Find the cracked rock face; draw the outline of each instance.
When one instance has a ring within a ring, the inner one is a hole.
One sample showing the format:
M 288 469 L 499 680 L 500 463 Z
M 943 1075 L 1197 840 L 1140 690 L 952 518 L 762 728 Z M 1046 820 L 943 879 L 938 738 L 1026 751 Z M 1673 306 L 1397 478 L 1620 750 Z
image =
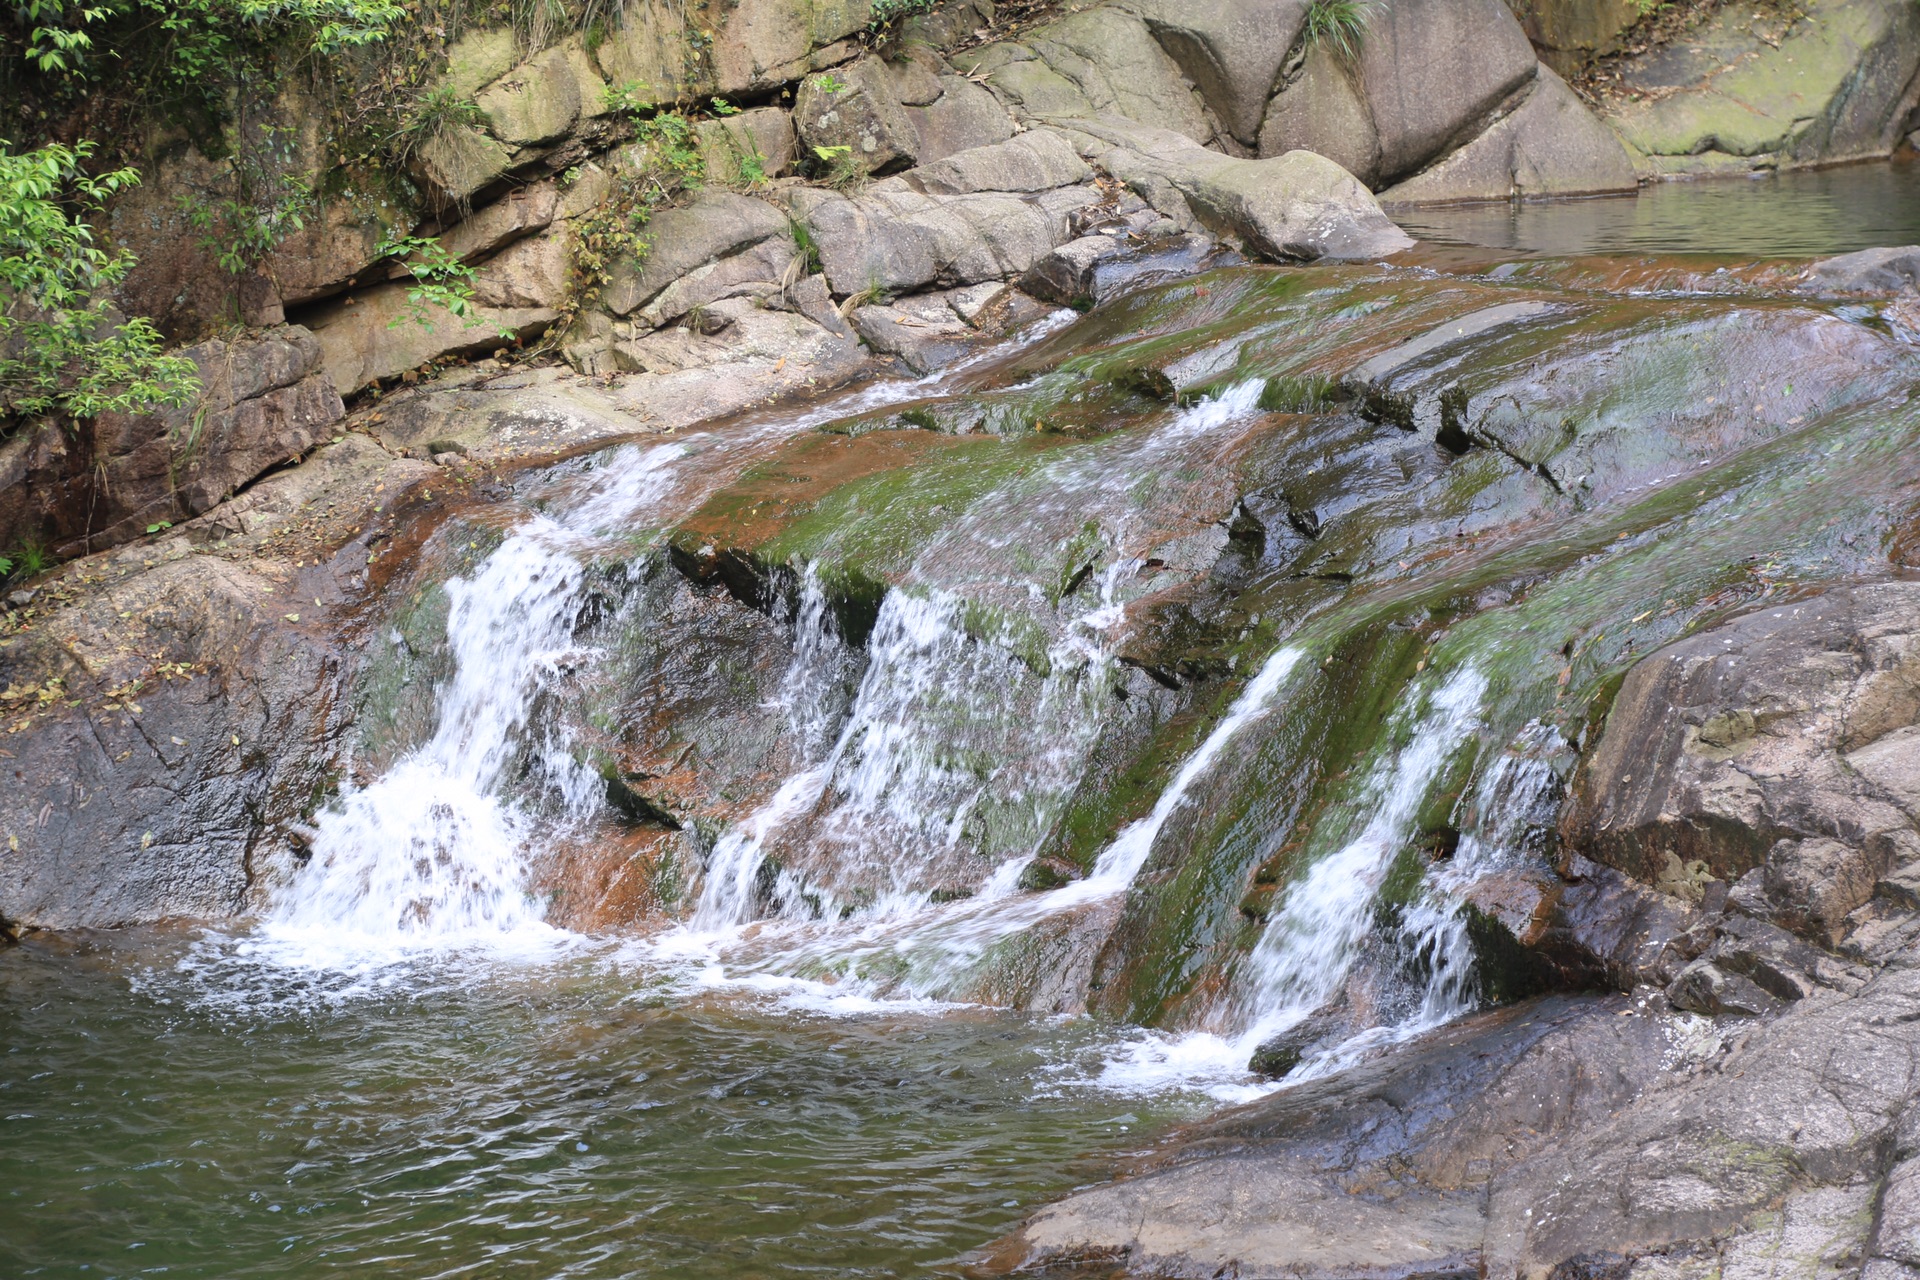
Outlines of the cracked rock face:
M 1814 599 L 1767 608 L 1662 650 L 1629 673 L 1612 710 L 1608 731 L 1579 782 L 1564 828 L 1591 857 L 1681 898 L 1699 898 L 1713 879 L 1731 884 L 1759 871 L 1765 896 L 1798 927 L 1836 944 L 1849 930 L 1846 916 L 1871 900 L 1878 880 L 1911 854 L 1920 792 L 1920 584 L 1889 583 L 1830 592 Z

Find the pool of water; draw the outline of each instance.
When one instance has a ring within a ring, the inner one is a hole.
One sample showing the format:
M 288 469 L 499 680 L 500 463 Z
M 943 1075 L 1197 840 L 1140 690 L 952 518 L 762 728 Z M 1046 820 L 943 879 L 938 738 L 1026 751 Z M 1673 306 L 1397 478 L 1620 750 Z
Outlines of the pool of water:
M 1756 177 L 1670 182 L 1645 187 L 1636 195 L 1573 200 L 1482 204 L 1394 212 L 1397 221 L 1411 234 L 1423 240 L 1559 255 L 1602 253 L 1709 253 L 1764 257 L 1832 255 L 1870 247 L 1920 243 L 1920 161 L 1896 161 Z
M 0 1132 L 9 1173 L 0 1183 L 0 1275 L 52 1277 L 629 1277 L 939 1276 L 1047 1198 L 1105 1175 L 1112 1159 L 1216 1103 L 1194 1094 L 1134 1095 L 1085 1083 L 1088 1067 L 1111 1047 L 1111 1028 L 968 1008 L 917 1008 L 673 989 L 609 944 L 531 963 L 437 961 L 319 979 L 244 957 L 244 946 L 158 931 L 34 941 L 0 951 Z

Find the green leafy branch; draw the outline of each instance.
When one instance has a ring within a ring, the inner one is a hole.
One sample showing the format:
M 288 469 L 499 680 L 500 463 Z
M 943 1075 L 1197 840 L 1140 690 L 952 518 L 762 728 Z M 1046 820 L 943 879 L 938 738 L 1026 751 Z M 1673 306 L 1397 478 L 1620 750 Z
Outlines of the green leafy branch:
M 438 308 L 470 327 L 481 322 L 474 300 L 473 280 L 476 270 L 455 257 L 437 239 L 416 236 L 389 240 L 380 247 L 381 257 L 399 260 L 412 277 L 407 292 L 407 310 L 388 321 L 388 329 L 395 329 L 410 321 L 429 331 L 433 331 L 433 309 Z M 497 331 L 502 338 L 512 339 L 513 330 L 502 327 Z
M 187 404 L 199 390 L 197 369 L 189 359 L 163 354 L 161 336 L 146 318 L 121 319 L 111 306 L 110 293 L 135 264 L 131 253 L 110 251 L 97 245 L 88 218 L 99 213 L 109 197 L 138 183 L 138 174 L 128 167 L 94 177 L 81 167 L 93 150 L 91 144 L 53 145 L 15 154 L 0 140 L 0 419 L 58 412 L 81 419 L 109 411 L 127 412 Z

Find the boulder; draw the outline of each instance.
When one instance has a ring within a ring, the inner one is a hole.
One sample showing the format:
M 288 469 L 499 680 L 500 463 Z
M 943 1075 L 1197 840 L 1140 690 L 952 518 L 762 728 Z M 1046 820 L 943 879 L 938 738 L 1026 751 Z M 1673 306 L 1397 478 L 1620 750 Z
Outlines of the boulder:
M 787 290 L 787 299 L 793 310 L 836 338 L 854 340 L 856 335 L 833 301 L 830 287 L 823 273 L 816 273 L 802 279 Z
M 581 115 L 583 103 L 578 76 L 566 49 L 548 48 L 476 93 L 475 101 L 488 118 L 488 132 L 505 143 L 520 146 L 548 143 L 563 136 Z
M 1267 109 L 1282 68 L 1301 31 L 1309 5 L 1306 0 L 1225 0 L 1221 3 L 1196 5 L 1180 0 L 1140 0 L 1137 10 L 1154 36 L 1201 93 L 1227 131 L 1246 147 L 1257 144 Z
M 788 231 L 788 220 L 780 211 L 764 201 L 722 191 L 701 191 L 685 204 L 658 211 L 647 226 L 647 254 L 638 265 L 620 261 L 610 269 L 602 297 L 607 308 L 622 317 L 651 299 L 669 284 L 700 266 L 737 253 Z
M 1302 150 L 1263 160 L 1238 160 L 1204 148 L 1164 130 L 1126 129 L 1083 123 L 1080 127 L 1120 142 L 1098 159 L 1103 168 L 1159 207 L 1157 196 L 1170 189 L 1183 198 L 1195 217 L 1217 233 L 1243 242 L 1251 253 L 1272 260 L 1297 260 L 1373 258 L 1397 253 L 1414 243 L 1387 217 L 1365 185 L 1330 160 Z
M 1095 234 L 1077 238 L 1057 247 L 1037 261 L 1021 279 L 1021 287 L 1034 296 L 1059 305 L 1087 309 L 1097 301 L 1095 290 L 1100 265 L 1122 258 L 1127 251 L 1125 243 L 1115 236 Z
M 747 185 L 755 181 L 776 178 L 793 170 L 797 155 L 796 139 L 790 115 L 777 107 L 762 107 L 715 119 L 702 121 L 696 126 L 704 170 L 709 180 L 724 184 Z
M 1882 877 L 1920 851 L 1910 836 L 1920 813 L 1920 790 L 1909 783 L 1920 704 L 1920 584 L 1894 583 L 1836 589 L 1810 599 L 1763 608 L 1658 651 L 1630 670 L 1609 715 L 1606 731 L 1579 774 L 1561 832 L 1568 846 L 1681 900 L 1700 901 L 1713 883 L 1741 883 L 1740 903 L 1823 945 L 1836 946 L 1853 930 Z M 1744 893 L 1749 872 L 1760 872 L 1757 894 Z
M 1258 138 L 1258 154 L 1262 157 L 1277 156 L 1293 150 L 1308 150 L 1329 158 L 1371 186 L 1377 179 L 1380 155 L 1379 139 L 1366 100 L 1346 62 L 1326 44 L 1308 50 L 1299 75 L 1270 100 Z
M 440 84 L 455 97 L 468 98 L 509 72 L 518 60 L 517 39 L 511 27 L 495 26 L 470 31 L 450 46 L 447 52 L 447 67 Z
M 1899 143 L 1909 105 L 1904 96 L 1920 64 L 1920 9 L 1901 0 L 1814 0 L 1780 37 L 1760 28 L 1755 15 L 1736 6 L 1722 10 L 1689 37 L 1688 48 L 1653 51 L 1627 61 L 1618 69 L 1624 83 L 1643 92 L 1613 108 L 1611 123 L 1656 173 L 1689 172 L 1714 159 L 1740 170 L 1757 163 L 1781 167 L 1887 155 Z
M 862 30 L 872 17 L 870 0 L 741 0 L 726 13 L 712 41 L 710 54 L 716 93 L 734 95 L 778 88 L 816 69 L 812 54 Z
M 1112 114 L 1152 126 L 1174 130 L 1197 142 L 1208 142 L 1214 134 L 1200 98 L 1139 16 L 1105 5 L 1078 13 L 1024 33 L 1022 42 L 986 46 L 955 58 L 955 66 L 969 75 L 986 72 L 989 84 L 1031 118 L 1042 119 Z
M 143 181 L 109 204 L 107 230 L 114 248 L 132 252 L 136 262 L 114 290 L 114 302 L 124 313 L 149 317 L 170 344 L 192 343 L 235 323 L 268 324 L 284 319 L 269 276 L 257 272 L 235 277 L 217 262 L 227 224 L 219 202 L 231 194 L 229 170 L 188 145 L 162 154 L 143 169 Z M 212 208 L 213 221 L 206 227 L 196 225 L 194 214 Z
M 888 59 L 884 64 L 893 98 L 904 106 L 925 107 L 936 101 L 944 91 L 941 63 L 926 51 L 908 48 L 902 51 L 905 55 Z
M 1542 60 L 1563 74 L 1589 64 L 1595 57 L 1616 52 L 1621 47 L 1623 35 L 1641 18 L 1641 10 L 1634 0 L 1511 0 L 1512 8 Z
M 848 379 L 867 366 L 867 357 L 850 333 L 832 331 L 796 313 L 763 308 L 739 298 L 720 301 L 707 308 L 712 325 L 706 333 L 678 326 L 615 341 L 611 351 L 611 371 L 625 372 L 614 395 L 617 404 L 645 427 L 676 428 L 736 411 L 803 388 L 830 387 Z
M 434 129 L 414 151 L 415 169 L 439 206 L 464 206 L 476 195 L 501 178 L 511 166 L 511 153 L 502 143 L 469 125 L 453 124 Z
M 372 198 L 347 196 L 325 199 L 317 216 L 308 217 L 305 225 L 277 244 L 261 264 L 283 304 L 289 306 L 313 301 L 339 292 L 384 256 L 380 249 L 394 237 L 405 235 L 412 224 L 412 214 L 392 203 Z
M 959 194 L 985 191 L 1036 192 L 1088 182 L 1094 175 L 1075 150 L 1058 132 L 1037 128 L 1000 143 L 966 150 L 910 171 L 909 180 L 921 191 L 936 194 Z
M 962 77 L 949 75 L 940 78 L 942 94 L 927 106 L 907 106 L 907 114 L 914 124 L 920 142 L 918 157 L 921 163 L 936 161 L 959 152 L 1000 142 L 1014 136 L 1013 121 L 994 94 Z
M 1360 76 L 1380 142 L 1379 183 L 1395 183 L 1474 134 L 1502 102 L 1534 76 L 1538 62 L 1519 24 L 1502 0 L 1396 0 L 1395 4 L 1372 8 L 1359 55 Z
M 883 63 L 877 57 L 865 57 L 849 65 L 806 78 L 795 101 L 794 123 L 801 142 L 817 156 L 821 149 L 847 148 L 841 155 L 861 173 L 878 174 L 910 166 L 918 155 L 920 143 L 913 120 L 893 94 L 891 82 Z
M 1806 287 L 1822 292 L 1853 293 L 1920 293 L 1920 245 L 1893 248 L 1873 248 L 1825 259 L 1811 265 L 1806 272 Z
M 936 52 L 954 49 L 992 22 L 995 12 L 994 0 L 949 0 L 928 12 L 911 14 L 896 25 L 900 45 L 908 49 L 921 48 Z
M 818 249 L 821 265 L 835 295 L 845 296 L 867 292 L 902 293 L 935 284 L 951 286 L 1014 278 L 1027 270 L 1044 254 L 1070 237 L 1068 218 L 1072 210 L 1095 204 L 1099 197 L 1090 187 L 1069 187 L 1028 199 L 1001 192 L 935 197 L 898 186 L 851 198 L 815 189 L 797 189 L 789 195 L 795 217 L 806 225 Z
M 1546 999 L 1467 1019 L 1335 1076 L 1303 1083 L 1193 1127 L 1127 1177 L 1047 1206 L 977 1260 L 985 1274 L 1025 1274 L 1092 1258 L 1123 1259 L 1131 1272 L 1156 1275 L 1511 1276 L 1528 1278 L 1843 1275 L 1862 1258 L 1901 1275 L 1914 1215 L 1905 1162 L 1913 1158 L 1920 974 L 1904 963 L 1888 967 L 1852 993 L 1784 1006 L 1758 985 L 1710 961 L 1688 970 L 1682 998 L 1715 1014 L 1671 1013 L 1662 999 Z
M 924 374 L 953 361 L 970 349 L 973 331 L 946 301 L 937 297 L 905 299 L 894 305 L 867 305 L 856 308 L 850 317 L 854 328 L 869 349 L 882 354 L 896 355 L 911 370 Z
M 776 299 L 788 284 L 797 281 L 805 272 L 805 258 L 790 235 L 782 234 L 767 239 L 739 253 L 701 266 L 669 285 L 632 314 L 635 320 L 652 327 L 662 326 L 723 299 L 741 297 Z
M 564 232 L 557 230 L 515 242 L 480 266 L 472 281 L 475 301 L 486 307 L 509 310 L 557 310 L 565 298 L 570 265 Z
M 1129 287 L 1153 277 L 1189 275 L 1204 268 L 1216 255 L 1216 247 L 1209 236 L 1177 234 L 1149 237 L 1102 232 L 1068 241 L 1040 259 L 1021 279 L 1021 288 L 1033 297 L 1084 311 Z
M 1471 140 L 1417 174 L 1380 193 L 1385 205 L 1581 195 L 1637 190 L 1638 182 L 1633 163 L 1616 135 L 1600 122 L 1558 76 L 1543 67 L 1520 105 Z
M 515 190 L 456 224 L 438 238 L 441 247 L 452 257 L 462 262 L 471 262 L 489 255 L 522 238 L 547 227 L 555 219 L 560 203 L 560 194 L 552 182 L 542 182 Z M 396 277 L 409 274 L 403 265 L 397 263 L 390 275 Z
M 605 81 L 640 106 L 685 102 L 707 93 L 737 93 L 746 86 L 731 84 L 721 88 L 720 78 L 709 74 L 704 53 L 710 43 L 716 57 L 732 44 L 715 41 L 689 24 L 684 8 L 672 0 L 631 0 L 622 7 L 620 21 L 612 23 L 594 55 Z M 790 11 L 799 8 L 788 0 L 758 0 L 735 11 L 734 22 L 772 7 Z
M 285 853 L 335 775 L 334 747 L 348 711 L 339 661 L 327 640 L 296 625 L 298 606 L 268 577 L 212 555 L 189 555 L 94 590 L 50 622 L 86 662 L 67 662 L 60 678 L 75 705 L 27 729 L 2 701 L 0 712 L 18 731 L 7 737 L 13 781 L 0 801 L 0 823 L 12 836 L 0 845 L 0 917 L 17 925 L 52 928 L 108 927 L 179 917 L 230 918 L 246 911 L 256 878 Z M 29 638 L 0 654 L 0 689 L 12 691 L 47 678 Z M 193 664 L 195 674 L 162 680 L 153 662 Z M 134 678 L 144 678 L 136 693 L 124 692 Z
M 306 452 L 345 415 L 339 396 L 322 367 L 322 347 L 305 328 L 291 326 L 232 341 L 215 339 L 183 351 L 198 367 L 202 390 L 194 404 L 154 414 L 103 414 L 83 425 L 85 473 L 61 478 L 43 473 L 40 488 L 55 484 L 66 491 L 65 500 L 52 503 L 51 533 L 62 557 L 110 547 L 141 536 L 150 525 L 177 522 L 207 510 L 259 475 Z
M 1080 1192 L 1041 1210 L 979 1259 L 987 1274 L 1024 1274 L 1091 1258 L 1123 1260 L 1134 1275 L 1407 1277 L 1475 1274 L 1488 1238 L 1481 1198 L 1495 1177 L 1584 1127 L 1597 1125 L 1674 1074 L 1662 1062 L 1671 1051 L 1665 1019 L 1620 999 L 1555 998 L 1473 1017 L 1335 1076 L 1305 1082 L 1191 1127 L 1173 1149 L 1136 1166 L 1132 1177 Z

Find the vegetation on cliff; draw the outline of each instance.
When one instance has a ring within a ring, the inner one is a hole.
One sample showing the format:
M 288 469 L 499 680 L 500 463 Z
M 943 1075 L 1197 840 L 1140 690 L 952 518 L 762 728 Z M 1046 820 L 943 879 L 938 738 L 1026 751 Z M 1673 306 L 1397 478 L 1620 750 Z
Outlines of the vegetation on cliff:
M 192 361 L 162 353 L 160 338 L 148 319 L 118 317 L 109 306 L 107 291 L 131 269 L 131 255 L 100 248 L 86 219 L 110 196 L 139 180 L 133 170 L 124 168 L 90 178 L 82 168 L 93 148 L 83 142 L 74 148 L 55 144 L 17 155 L 0 144 L 0 420 L 52 413 L 75 416 L 186 403 L 198 386 Z

